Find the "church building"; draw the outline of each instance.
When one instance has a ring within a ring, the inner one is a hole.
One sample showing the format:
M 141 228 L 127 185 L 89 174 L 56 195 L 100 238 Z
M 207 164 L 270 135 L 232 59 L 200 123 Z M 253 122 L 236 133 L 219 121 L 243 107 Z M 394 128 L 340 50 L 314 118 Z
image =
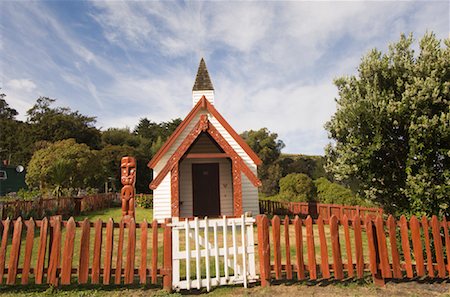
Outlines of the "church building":
M 213 86 L 204 59 L 201 59 L 192 92 L 193 108 L 148 164 L 153 171 L 154 180 L 149 184 L 153 192 L 153 217 L 158 220 L 171 217 L 187 218 L 194 217 L 204 217 L 239 216 L 249 211 L 253 215 L 259 214 L 258 189 L 261 183 L 257 176 L 257 166 L 262 163 L 256 154 L 222 116 L 214 106 L 215 99 Z

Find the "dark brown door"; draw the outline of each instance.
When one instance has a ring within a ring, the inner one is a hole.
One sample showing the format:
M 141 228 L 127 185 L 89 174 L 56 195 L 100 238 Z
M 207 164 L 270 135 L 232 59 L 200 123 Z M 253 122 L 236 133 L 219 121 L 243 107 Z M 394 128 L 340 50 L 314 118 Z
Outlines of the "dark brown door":
M 193 164 L 192 167 L 193 189 L 193 215 L 202 217 L 205 216 L 219 216 L 220 214 L 219 170 L 219 163 L 207 163 L 205 164 Z

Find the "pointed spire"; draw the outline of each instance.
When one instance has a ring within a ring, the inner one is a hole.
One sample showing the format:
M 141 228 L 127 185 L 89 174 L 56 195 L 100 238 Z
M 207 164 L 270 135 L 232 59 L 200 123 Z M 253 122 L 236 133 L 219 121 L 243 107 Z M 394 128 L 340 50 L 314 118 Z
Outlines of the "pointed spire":
M 193 87 L 193 91 L 199 91 L 214 90 L 204 59 L 202 58 L 199 65 L 197 73 L 195 82 Z

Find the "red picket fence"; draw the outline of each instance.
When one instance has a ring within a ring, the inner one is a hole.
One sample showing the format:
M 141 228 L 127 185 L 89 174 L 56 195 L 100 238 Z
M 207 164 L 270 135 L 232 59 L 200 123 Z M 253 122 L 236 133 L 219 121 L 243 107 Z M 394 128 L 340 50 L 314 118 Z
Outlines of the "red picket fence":
M 42 218 L 49 215 L 55 214 L 67 216 L 78 215 L 82 212 L 98 210 L 109 208 L 116 201 L 120 201 L 120 197 L 115 193 L 106 193 L 102 194 L 87 195 L 79 197 L 65 197 L 46 199 L 40 198 L 36 200 L 26 200 L 9 201 L 0 203 L 0 207 L 1 219 L 3 220 L 8 217 L 11 219 L 15 219 L 21 216 L 29 217 Z
M 305 221 L 297 216 L 293 221 L 286 216 L 284 220 L 275 215 L 271 221 L 264 215 L 257 217 L 258 241 L 261 281 L 263 286 L 269 285 L 274 276 L 276 280 L 292 280 L 295 272 L 297 280 L 305 280 L 328 279 L 332 277 L 338 281 L 346 277 L 362 278 L 365 272 L 370 272 L 377 284 L 384 284 L 384 279 L 398 279 L 418 277 L 445 278 L 450 275 L 450 249 L 449 224 L 445 219 L 441 222 L 434 215 L 430 222 L 425 216 L 419 221 L 414 215 L 408 222 L 403 215 L 398 222 L 391 216 L 385 221 L 379 216 L 372 220 L 368 215 L 363 222 L 357 214 L 350 221 L 345 214 L 341 220 L 333 214 L 329 220 L 325 220 L 320 216 L 315 220 L 309 215 Z M 320 250 L 320 255 L 316 255 L 317 246 Z M 280 240 L 283 233 L 284 241 Z M 270 259 L 273 252 L 273 261 Z M 319 233 L 317 238 L 314 233 Z M 411 242 L 413 249 L 411 254 Z
M 324 219 L 329 219 L 334 214 L 339 220 L 345 215 L 350 218 L 353 218 L 356 214 L 364 218 L 368 215 L 372 217 L 381 216 L 384 211 L 380 208 L 373 208 L 357 206 L 352 206 L 332 204 L 325 204 L 313 202 L 286 202 L 266 200 L 260 200 L 259 203 L 261 213 L 272 215 L 297 215 L 305 219 L 308 215 L 316 219 L 319 215 Z
M 14 221 L 7 220 L 1 221 L 2 236 L 0 248 L 0 284 L 5 283 L 4 275 L 8 285 L 19 283 L 26 284 L 32 283 L 37 284 L 48 283 L 54 285 L 66 285 L 71 283 L 76 279 L 78 284 L 85 284 L 89 282 L 93 284 L 130 284 L 138 282 L 142 284 L 150 283 L 157 284 L 162 277 L 164 287 L 170 290 L 172 277 L 171 244 L 171 228 L 167 222 L 159 225 L 155 219 L 151 224 L 144 221 L 138 225 L 133 221 L 116 223 L 110 218 L 107 223 L 100 220 L 90 223 L 88 219 L 76 223 L 72 217 L 67 221 L 61 221 L 60 215 L 49 219 L 45 218 L 39 221 L 30 220 L 24 221 L 20 218 Z M 159 249 L 163 251 L 163 262 L 158 261 Z M 161 242 L 159 233 L 163 233 Z

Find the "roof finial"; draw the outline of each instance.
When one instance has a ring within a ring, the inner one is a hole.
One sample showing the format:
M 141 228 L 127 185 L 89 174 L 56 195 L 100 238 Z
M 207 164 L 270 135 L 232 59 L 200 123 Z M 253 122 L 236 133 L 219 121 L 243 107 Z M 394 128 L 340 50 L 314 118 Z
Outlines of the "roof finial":
M 201 58 L 197 73 L 195 82 L 193 87 L 193 91 L 199 91 L 214 90 L 204 59 L 205 58 Z

